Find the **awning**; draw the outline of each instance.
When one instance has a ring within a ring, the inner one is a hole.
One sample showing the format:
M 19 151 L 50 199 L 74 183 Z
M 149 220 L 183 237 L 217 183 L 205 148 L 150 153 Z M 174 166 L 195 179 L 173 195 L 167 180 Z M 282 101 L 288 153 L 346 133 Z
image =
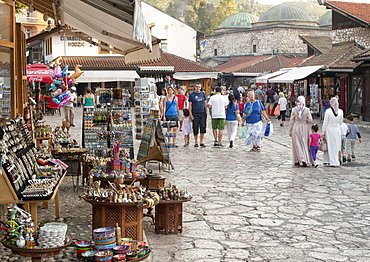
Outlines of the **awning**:
M 219 72 L 178 72 L 173 75 L 173 77 L 174 79 L 179 80 L 188 80 L 205 79 L 217 79 L 218 77 Z
M 163 71 L 174 72 L 174 66 L 139 66 L 139 70 L 142 71 Z
M 38 82 L 53 83 L 53 80 L 50 74 L 53 73 L 53 69 L 52 71 L 48 66 L 41 64 L 37 63 L 39 64 L 29 65 L 26 66 L 27 80 L 29 82 Z
M 105 82 L 124 81 L 129 81 L 133 82 L 140 78 L 136 71 L 113 71 L 101 70 L 97 70 L 95 71 L 84 71 L 84 72 L 77 80 L 77 82 L 81 83 L 92 82 Z
M 254 77 L 260 75 L 260 73 L 256 73 L 244 72 L 233 72 L 231 73 L 235 76 L 252 76 Z
M 283 69 L 265 75 L 259 76 L 255 78 L 255 83 L 268 83 L 269 79 L 273 78 L 286 73 L 292 69 L 293 68 L 283 68 Z
M 320 65 L 318 66 L 314 66 L 298 67 L 294 68 L 286 73 L 276 77 L 269 80 L 270 83 L 292 83 L 297 80 L 303 79 L 304 78 L 324 67 L 324 65 Z
M 18 0 L 18 2 L 28 6 L 32 3 L 36 10 L 42 13 L 46 13 L 48 16 L 56 21 L 61 21 L 62 26 L 67 25 L 72 27 L 90 36 L 114 47 L 117 53 L 126 54 L 135 52 L 144 48 L 148 54 L 145 61 L 156 61 L 160 59 L 158 52 L 150 52 L 152 43 L 158 40 L 151 36 L 150 30 L 141 11 L 140 5 L 137 0 L 80 0 L 47 1 L 45 0 Z M 143 57 L 142 53 L 139 57 Z

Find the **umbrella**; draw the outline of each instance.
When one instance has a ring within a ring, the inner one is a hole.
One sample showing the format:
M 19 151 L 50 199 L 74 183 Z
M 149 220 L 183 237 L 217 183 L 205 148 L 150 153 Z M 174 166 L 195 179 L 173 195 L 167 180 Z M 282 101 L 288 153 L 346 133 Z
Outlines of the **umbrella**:
M 39 63 L 37 64 L 31 65 L 27 65 L 26 69 L 27 73 L 27 81 L 30 82 L 38 82 L 53 83 L 53 80 L 50 74 L 50 73 L 54 71 L 47 66 Z

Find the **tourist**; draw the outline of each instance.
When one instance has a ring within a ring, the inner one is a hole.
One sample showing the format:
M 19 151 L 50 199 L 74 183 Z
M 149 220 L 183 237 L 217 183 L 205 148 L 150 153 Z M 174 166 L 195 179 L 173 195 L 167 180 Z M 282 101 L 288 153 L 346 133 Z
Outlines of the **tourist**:
M 184 137 L 184 147 L 188 147 L 190 142 L 190 135 L 193 131 L 192 130 L 192 122 L 191 122 L 189 110 L 186 108 L 184 108 L 183 111 L 184 116 L 183 119 L 183 128 L 182 133 Z
M 225 127 L 225 121 L 226 117 L 225 110 L 228 104 L 228 101 L 226 101 L 225 96 L 222 95 L 221 92 L 222 91 L 220 87 L 216 87 L 215 92 L 216 90 L 216 94 L 210 97 L 208 104 L 208 108 L 211 110 L 212 124 L 212 129 L 214 140 L 214 146 L 217 147 L 222 147 L 222 141 L 223 131 Z M 230 91 L 226 91 L 227 94 Z
M 199 145 L 202 147 L 207 147 L 204 143 L 204 136 L 206 132 L 207 112 L 207 99 L 205 93 L 201 89 L 201 85 L 198 81 L 194 87 L 194 91 L 189 96 L 189 107 L 190 117 L 193 123 L 193 130 L 194 138 L 195 142 L 194 147 L 199 147 Z M 200 132 L 199 138 L 200 144 L 198 144 L 198 135 Z
M 86 92 L 84 96 L 83 95 L 82 103 L 84 108 L 94 108 L 95 106 L 95 99 L 94 95 L 91 91 L 91 89 L 92 88 L 88 87 L 86 88 Z
M 271 85 L 268 85 L 268 89 L 265 94 L 264 99 L 268 115 L 272 115 L 272 112 L 275 100 L 274 98 L 274 94 L 275 94 L 274 90 L 272 90 Z
M 265 101 L 263 100 L 264 94 L 262 90 L 262 86 L 258 85 L 257 88 L 258 89 L 254 92 L 258 97 L 257 99 L 263 103 Z
M 356 134 L 358 138 L 360 143 L 362 142 L 361 135 L 359 131 L 358 127 L 355 123 L 354 125 L 354 120 L 352 115 L 348 115 L 350 116 L 347 116 L 348 130 L 346 146 L 347 150 L 347 161 L 351 163 L 351 159 L 355 159 L 355 151 L 354 151 L 356 140 Z
M 311 130 L 312 132 L 309 137 L 309 142 L 311 154 L 313 162 L 312 166 L 313 165 L 316 169 L 318 165 L 316 163 L 318 148 L 319 150 L 319 144 L 321 137 L 321 135 L 317 133 L 319 129 L 319 127 L 316 123 L 311 126 Z
M 293 159 L 294 165 L 306 167 L 308 164 L 312 164 L 312 158 L 309 149 L 309 128 L 307 124 L 312 122 L 312 116 L 309 108 L 305 107 L 305 99 L 303 96 L 299 96 L 297 99 L 295 108 L 293 108 L 290 120 L 289 136 L 292 138 L 292 147 Z
M 182 86 L 181 86 L 177 89 L 177 93 L 176 96 L 178 100 L 179 114 L 180 130 L 178 131 L 182 131 L 183 121 L 183 110 L 185 107 L 185 105 L 187 98 L 183 93 L 184 90 Z
M 284 127 L 285 118 L 286 114 L 287 100 L 283 92 L 280 92 L 279 95 L 278 105 L 280 105 L 280 116 L 279 114 L 278 119 L 280 122 L 280 126 Z
M 242 126 L 243 126 L 247 123 L 246 145 L 253 145 L 251 152 L 260 152 L 261 150 L 263 133 L 263 129 L 262 116 L 264 116 L 267 121 L 271 121 L 267 114 L 264 106 L 261 101 L 256 99 L 255 91 L 250 91 L 246 94 L 248 95 L 249 102 L 247 102 L 245 106 L 245 110 L 243 115 Z
M 340 127 L 343 121 L 343 111 L 339 108 L 338 99 L 334 97 L 330 101 L 330 106 L 325 112 L 324 120 L 322 128 L 323 133 L 327 142 L 328 150 L 324 151 L 324 155 L 323 159 L 324 165 L 329 165 L 335 167 L 340 166 L 340 161 L 341 139 L 341 131 Z
M 240 114 L 238 105 L 235 101 L 235 99 L 234 95 L 229 95 L 229 104 L 227 105 L 226 112 L 226 126 L 229 143 L 229 148 L 233 148 L 234 142 L 237 132 L 238 123 L 237 119 L 236 114 Z
M 162 101 L 162 120 L 165 121 L 171 121 L 171 124 L 168 124 L 168 128 L 167 130 L 171 134 L 169 139 L 170 141 L 172 137 L 172 142 L 174 147 L 178 147 L 176 144 L 176 134 L 178 126 L 178 102 L 177 98 L 174 93 L 175 93 L 174 87 L 170 86 L 167 89 L 168 94 L 167 95 Z

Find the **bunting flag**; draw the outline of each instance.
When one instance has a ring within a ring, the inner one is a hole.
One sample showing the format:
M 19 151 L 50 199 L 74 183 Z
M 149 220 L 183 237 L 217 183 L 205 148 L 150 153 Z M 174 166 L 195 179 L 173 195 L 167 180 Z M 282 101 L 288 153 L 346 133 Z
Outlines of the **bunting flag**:
M 206 41 L 205 39 L 204 41 L 200 43 L 200 53 L 203 53 L 205 51 Z

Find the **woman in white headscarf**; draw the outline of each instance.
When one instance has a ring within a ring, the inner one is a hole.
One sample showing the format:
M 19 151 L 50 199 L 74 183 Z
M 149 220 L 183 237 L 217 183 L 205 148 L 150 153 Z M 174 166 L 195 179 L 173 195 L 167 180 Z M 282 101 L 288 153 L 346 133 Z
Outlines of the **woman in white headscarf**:
M 324 151 L 324 159 L 323 157 L 324 164 L 332 166 L 340 166 L 340 160 L 339 162 L 340 157 L 341 143 L 341 132 L 340 127 L 343 122 L 343 111 L 339 107 L 338 99 L 334 97 L 330 101 L 330 107 L 325 112 L 324 120 L 322 128 L 323 133 L 327 142 L 328 147 L 328 151 Z
M 305 99 L 303 96 L 299 96 L 296 102 L 296 106 L 292 110 L 290 119 L 289 134 L 292 139 L 292 147 L 293 159 L 294 165 L 300 165 L 306 168 L 308 164 L 312 164 L 312 158 L 309 149 L 309 128 L 308 123 L 312 123 L 312 116 L 309 108 L 305 107 Z

